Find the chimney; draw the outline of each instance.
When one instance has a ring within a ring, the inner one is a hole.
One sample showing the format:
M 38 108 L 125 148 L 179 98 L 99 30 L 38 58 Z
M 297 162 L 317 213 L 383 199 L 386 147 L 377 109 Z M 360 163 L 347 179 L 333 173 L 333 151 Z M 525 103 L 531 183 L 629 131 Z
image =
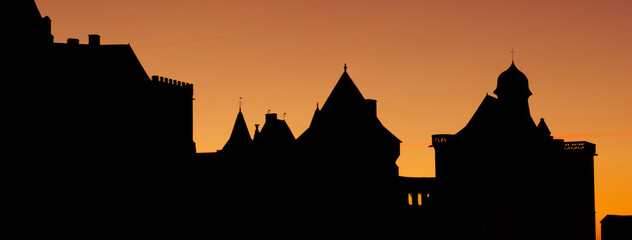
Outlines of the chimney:
M 79 44 L 79 39 L 73 38 L 68 38 L 67 41 L 67 45 L 74 46 L 80 45 Z
M 271 122 L 277 120 L 277 114 L 275 113 L 267 113 L 265 116 L 266 122 Z
M 367 110 L 367 113 L 371 116 L 377 116 L 376 104 L 377 101 L 373 99 L 365 99 L 365 106 Z
M 99 46 L 100 44 L 100 35 L 95 34 L 91 34 L 90 36 L 89 34 L 89 46 Z

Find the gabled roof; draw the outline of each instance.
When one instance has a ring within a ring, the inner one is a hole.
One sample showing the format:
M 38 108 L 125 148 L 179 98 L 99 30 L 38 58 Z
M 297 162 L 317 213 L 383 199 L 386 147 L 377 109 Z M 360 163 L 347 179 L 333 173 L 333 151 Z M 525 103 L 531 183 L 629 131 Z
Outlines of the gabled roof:
M 294 143 L 295 138 L 285 120 L 277 119 L 277 114 L 273 113 L 268 113 L 270 114 L 266 114 L 266 121 L 256 139 L 255 144 L 259 146 L 276 147 L 282 147 L 290 145 Z

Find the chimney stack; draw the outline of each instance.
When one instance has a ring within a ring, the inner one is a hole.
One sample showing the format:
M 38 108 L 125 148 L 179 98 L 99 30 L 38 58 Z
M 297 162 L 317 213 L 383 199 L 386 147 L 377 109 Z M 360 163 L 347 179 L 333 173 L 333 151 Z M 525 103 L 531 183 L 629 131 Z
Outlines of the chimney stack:
M 265 116 L 266 122 L 272 122 L 276 120 L 277 120 L 277 113 L 267 113 Z
M 100 46 L 100 35 L 96 34 L 93 34 L 89 35 L 89 46 Z
M 73 38 L 68 38 L 67 41 L 67 45 L 74 46 L 80 45 L 79 44 L 79 39 Z

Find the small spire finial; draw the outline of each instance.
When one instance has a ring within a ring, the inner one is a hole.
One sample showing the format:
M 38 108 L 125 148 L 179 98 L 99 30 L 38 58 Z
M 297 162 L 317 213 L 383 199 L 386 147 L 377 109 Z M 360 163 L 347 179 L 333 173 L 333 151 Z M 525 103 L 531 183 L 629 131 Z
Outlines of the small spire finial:
M 239 98 L 239 110 L 241 113 L 242 103 L 242 99 L 244 98 L 240 97 Z
M 344 72 L 348 71 L 347 70 L 347 66 L 345 62 L 344 64 Z
M 510 52 L 512 56 L 512 64 L 514 61 L 514 54 L 517 52 L 512 48 Z

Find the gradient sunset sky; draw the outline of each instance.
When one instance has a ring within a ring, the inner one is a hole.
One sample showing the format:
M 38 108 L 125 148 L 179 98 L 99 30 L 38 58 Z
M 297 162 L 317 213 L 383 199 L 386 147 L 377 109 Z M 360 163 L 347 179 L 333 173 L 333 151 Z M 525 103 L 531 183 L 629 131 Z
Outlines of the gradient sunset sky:
M 88 34 L 100 34 L 103 44 L 130 44 L 149 75 L 159 75 L 194 84 L 194 136 L 198 152 L 210 152 L 222 148 L 228 138 L 238 110 L 239 97 L 243 97 L 243 112 L 252 134 L 255 123 L 264 124 L 264 115 L 268 110 L 283 115 L 297 138 L 307 128 L 317 103 L 323 104 L 342 72 L 344 63 L 348 64 L 348 72 L 365 97 L 378 100 L 378 115 L 384 125 L 403 141 L 398 165 L 402 176 L 434 177 L 434 150 L 429 147 L 431 134 L 454 134 L 465 125 L 487 93 L 493 95 L 498 75 L 510 66 L 512 58 L 510 51 L 515 48 L 515 65 L 528 76 L 531 91 L 530 108 L 535 122 L 544 117 L 554 137 L 573 141 L 589 141 L 596 144 L 598 155 L 595 159 L 595 183 L 597 222 L 607 214 L 632 214 L 632 13 L 632 0 L 580 1 L 446 1 L 280 1 L 128 0 L 95 1 L 89 0 L 36 0 L 40 13 L 52 19 L 52 30 L 56 42 L 65 42 L 67 38 L 77 38 L 87 44 Z

